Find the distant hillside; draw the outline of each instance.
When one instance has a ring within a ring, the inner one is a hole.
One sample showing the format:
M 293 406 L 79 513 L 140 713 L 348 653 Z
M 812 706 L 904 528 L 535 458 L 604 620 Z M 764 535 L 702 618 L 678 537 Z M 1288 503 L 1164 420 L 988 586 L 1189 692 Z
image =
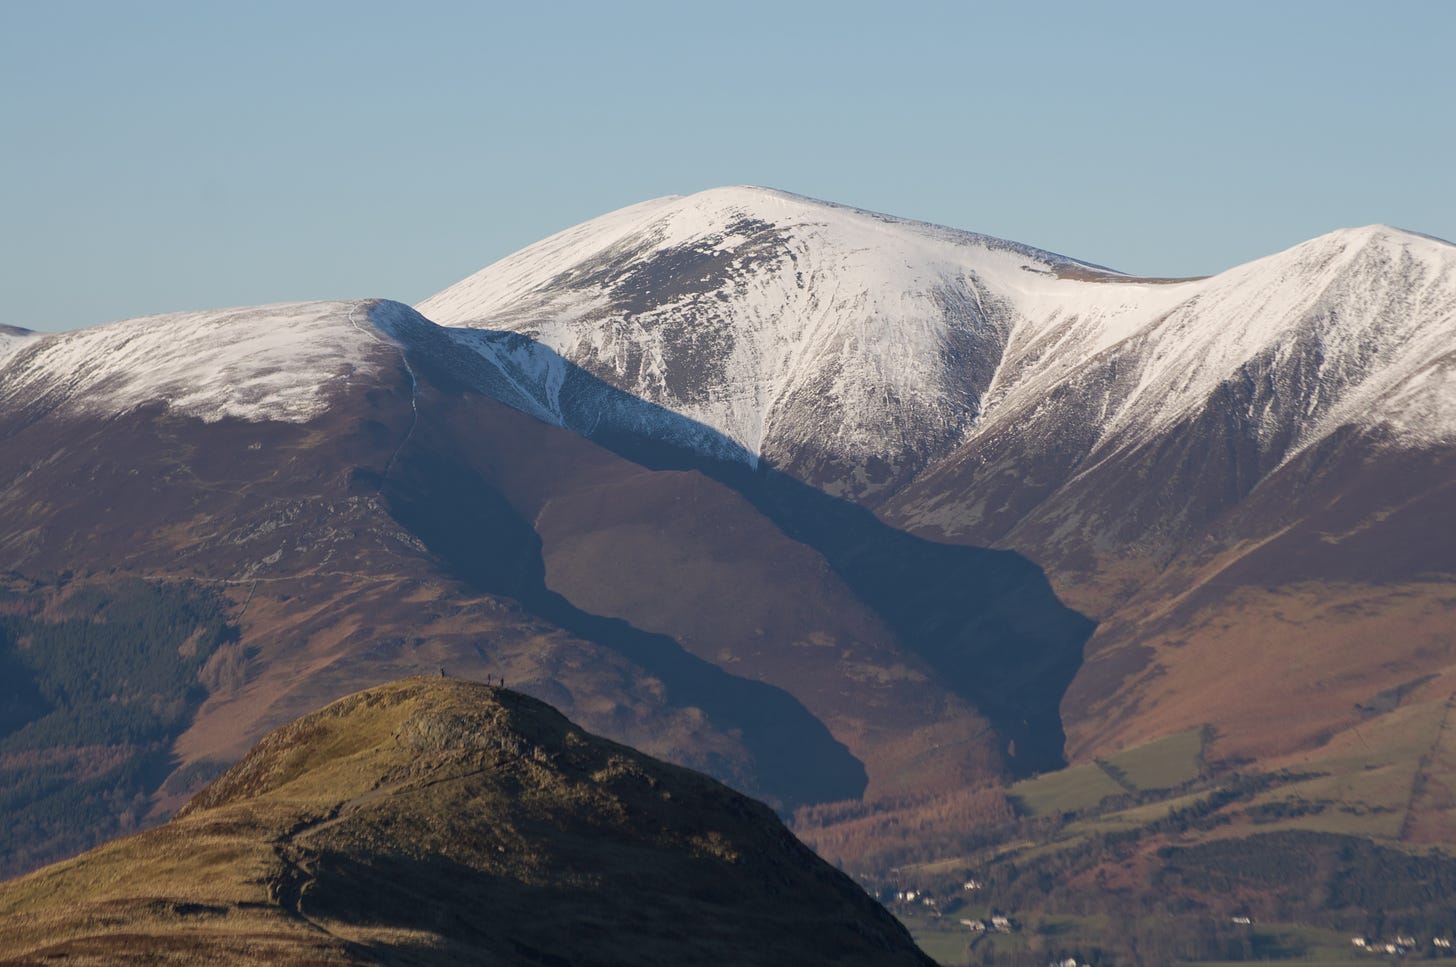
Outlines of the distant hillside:
M 354 690 L 443 667 L 463 678 L 501 677 L 610 739 L 712 775 L 780 809 L 867 797 L 929 794 L 1060 765 L 1063 739 L 1057 709 L 1091 625 L 1057 604 L 1041 572 L 1013 554 L 931 544 L 893 531 L 864 510 L 778 475 L 770 491 L 671 464 L 671 448 L 625 454 L 505 405 L 501 374 L 429 321 L 396 302 L 281 305 L 144 319 L 30 340 L 0 368 L 0 556 L 12 573 L 0 576 L 0 662 L 19 663 L 17 686 L 98 670 L 95 687 L 66 692 L 81 718 L 110 700 L 112 652 L 129 647 L 182 659 L 166 682 L 135 682 L 126 699 L 178 710 L 121 799 L 95 769 L 133 739 L 35 725 L 47 708 L 26 697 L 0 725 L 0 784 L 26 793 L 3 810 L 12 823 L 37 815 L 45 828 L 0 845 L 0 876 L 21 873 L 165 817 L 272 729 Z M 94 608 L 74 615 L 69 601 L 117 594 L 117 587 L 144 588 L 161 606 L 186 588 L 216 606 L 229 628 L 227 642 L 190 642 L 186 613 L 156 616 L 177 632 L 117 641 L 124 628 Z M 74 654 L 54 668 L 24 644 L 37 635 L 66 635 Z M 596 380 L 597 392 L 642 406 Z
M 1209 792 L 1288 773 L 1248 820 L 1345 825 L 1401 850 L 1456 845 L 1456 541 L 1456 245 L 1383 225 L 1343 229 L 1203 279 L 1141 279 L 1008 241 L 758 188 L 733 187 L 646 202 L 560 232 L 461 281 L 413 309 L 381 299 L 178 313 L 64 333 L 0 334 L 0 681 L 12 698 L 0 719 L 0 875 L 27 870 L 166 817 L 273 728 L 360 688 L 444 668 L 463 679 L 501 676 L 595 732 L 719 779 L 789 815 L 816 846 L 857 872 L 977 857 L 987 835 L 1040 841 L 1060 816 L 1183 787 L 1121 778 L 1099 765 L 1197 740 L 1196 763 L 1173 770 Z

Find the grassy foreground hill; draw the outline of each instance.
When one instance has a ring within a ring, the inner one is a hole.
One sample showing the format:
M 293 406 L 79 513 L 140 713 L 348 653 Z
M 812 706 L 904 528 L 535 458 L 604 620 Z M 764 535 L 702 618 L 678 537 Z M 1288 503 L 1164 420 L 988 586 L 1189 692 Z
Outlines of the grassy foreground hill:
M 0 963 L 245 962 L 279 964 L 372 963 L 508 963 L 583 964 L 668 963 L 927 964 L 902 926 L 852 882 L 801 845 L 766 807 L 702 776 L 583 732 L 549 706 L 510 690 L 450 679 L 413 678 L 357 693 L 274 732 L 167 823 L 0 886 Z

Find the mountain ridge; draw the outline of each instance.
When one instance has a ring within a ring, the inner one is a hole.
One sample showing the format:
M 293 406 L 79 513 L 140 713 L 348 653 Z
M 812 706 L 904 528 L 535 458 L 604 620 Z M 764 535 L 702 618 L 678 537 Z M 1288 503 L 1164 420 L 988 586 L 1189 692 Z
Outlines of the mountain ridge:
M 455 290 L 454 321 L 381 299 L 162 316 L 67 334 L 25 336 L 0 364 L 0 433 L 15 461 L 0 500 L 0 547 L 62 607 L 81 584 L 115 573 L 219 582 L 240 610 L 244 645 L 224 647 L 230 671 L 179 742 L 189 769 L 220 769 L 255 732 L 372 680 L 441 664 L 474 678 L 504 672 L 592 727 L 714 772 L 788 808 L 846 795 L 884 803 L 1052 769 L 1189 729 L 1207 736 L 1207 761 L 1284 761 L 1345 743 L 1387 691 L 1425 708 L 1456 674 L 1442 620 L 1456 563 L 1443 543 L 1456 435 L 1456 257 L 1450 244 L 1379 225 L 1337 231 L 1205 279 L 1142 280 L 1026 247 L 765 190 L 734 189 L 647 202 L 569 230 L 500 263 L 514 273 L 472 315 L 478 285 Z M 779 704 L 778 726 L 692 697 L 713 680 Z M 833 751 L 835 781 L 822 783 L 790 761 L 814 747 Z M 785 722 L 814 737 L 780 756 Z M 770 774 L 807 779 L 771 789 Z
M 323 384 L 296 368 L 318 413 L 300 421 L 268 418 L 244 380 L 212 382 L 203 406 L 171 407 L 166 397 L 139 400 L 135 384 L 93 379 L 75 407 L 63 381 L 51 406 L 0 413 L 0 432 L 13 459 L 0 498 L 0 533 L 29 622 L 49 623 L 76 595 L 107 599 L 121 580 L 164 586 L 194 581 L 226 599 L 238 635 L 207 662 L 196 718 L 169 746 L 176 768 L 136 790 L 151 806 L 115 811 L 154 823 L 267 729 L 362 685 L 443 665 L 465 678 L 504 675 L 602 733 L 726 779 L 783 809 L 859 796 L 916 795 L 1061 762 L 1056 706 L 1087 624 L 1056 602 L 1039 571 L 1012 553 L 935 546 L 885 527 L 865 511 L 780 476 L 772 483 L 730 475 L 646 436 L 596 443 L 500 402 L 500 373 L 478 354 L 461 352 L 449 333 L 399 303 L 369 301 L 221 312 L 206 326 L 165 316 L 144 341 L 183 353 L 199 333 L 220 354 L 232 329 L 243 343 L 293 326 L 295 339 L 350 347 Z M 75 752 L 17 721 L 17 761 L 54 760 L 56 776 L 21 767 L 22 809 L 44 828 L 26 836 L 28 863 L 68 848 L 44 797 L 88 766 Z M 22 648 L 30 625 L 7 629 L 0 615 L 0 651 L 51 685 Z M 894 603 L 893 590 L 910 582 L 914 600 L 944 601 L 937 628 Z M 613 398 L 625 413 L 648 410 L 565 363 L 589 401 Z M 37 366 L 0 371 L 0 393 L 29 401 Z M 104 366 L 106 354 L 82 352 L 85 331 L 66 350 Z M 994 697 L 994 727 L 974 704 Z M 1015 694 L 1036 698 L 1026 709 L 1011 708 Z
M 573 246 L 564 250 L 549 240 L 503 260 L 420 304 L 425 315 L 448 326 L 520 332 L 634 396 L 651 400 L 715 429 L 743 449 L 738 459 L 766 460 L 834 492 L 878 500 L 954 450 L 1021 418 L 1046 393 L 1077 382 L 1108 386 L 1080 407 L 1103 415 L 1085 429 L 1103 447 L 1149 423 L 1153 431 L 1206 402 L 1219 381 L 1262 353 L 1287 353 L 1289 334 L 1304 331 L 1350 263 L 1403 263 L 1404 285 L 1425 287 L 1446 308 L 1433 335 L 1444 333 L 1456 289 L 1456 249 L 1428 237 L 1382 226 L 1340 230 L 1207 278 L 1150 283 L 1028 247 L 761 189 L 721 189 L 636 207 L 567 230 Z M 1408 432 L 1423 433 L 1433 421 L 1416 419 L 1423 405 L 1456 391 L 1422 389 L 1411 364 L 1415 349 L 1398 359 L 1403 376 L 1384 390 L 1408 389 Z M 532 371 L 520 345 L 487 335 L 467 341 L 502 367 Z M 1360 345 L 1320 344 L 1358 379 L 1369 364 Z M 1201 311 L 1234 319 L 1238 330 L 1215 337 L 1199 334 Z M 561 422 L 546 373 L 538 413 Z M 1362 414 L 1380 395 L 1337 399 L 1346 414 Z M 1095 360 L 1109 352 L 1132 377 L 1104 373 Z M 1382 265 L 1363 264 L 1358 285 L 1377 277 Z M 805 258 L 821 268 L 823 281 L 805 278 Z M 1327 326 L 1309 335 L 1318 342 L 1345 330 Z M 602 238 L 589 242 L 599 220 L 611 227 Z M 1369 328 L 1350 335 L 1358 341 L 1381 337 Z M 702 273 L 686 290 L 672 288 L 693 273 Z M 1146 344 L 1142 354 L 1126 351 L 1135 339 Z M 1078 279 L 1058 275 L 1076 266 Z M 1275 289 L 1291 294 L 1271 302 Z
M 955 233 L 901 232 L 902 222 L 865 216 L 839 233 L 841 209 L 768 194 L 705 192 L 700 207 L 727 211 L 698 236 L 671 235 L 666 202 L 640 217 L 667 219 L 665 228 L 617 234 L 618 259 L 557 264 L 539 274 L 540 290 L 492 296 L 490 268 L 422 303 L 420 307 L 531 390 L 537 413 L 590 437 L 654 432 L 591 402 L 573 409 L 572 390 L 533 360 L 544 347 L 620 390 L 718 430 L 737 446 L 714 449 L 686 435 L 679 442 L 721 459 L 768 467 L 867 507 L 892 526 L 935 541 L 1015 550 L 1042 567 L 1065 602 L 1101 622 L 1061 711 L 1078 762 L 1185 728 L 1211 728 L 1211 756 L 1305 755 L 1359 722 L 1357 687 L 1376 693 L 1424 670 L 1446 669 L 1452 656 L 1438 629 L 1456 559 L 1426 534 L 1449 518 L 1448 476 L 1456 428 L 1456 253 L 1448 241 L 1379 224 L 1336 230 L 1203 279 L 1154 280 L 1035 262 L 1023 250 L 954 245 Z M 1315 663 L 1322 636 L 1340 670 L 1337 683 L 1316 675 L 1298 689 L 1302 702 L 1281 712 L 1278 665 Z M 910 333 L 894 343 L 924 366 L 884 367 L 865 314 L 870 304 L 893 315 L 875 334 Z M 959 300 L 935 300 L 938 267 L 955 266 Z M 827 281 L 802 287 L 796 274 L 816 250 Z M 703 335 L 709 356 L 741 359 L 726 375 L 696 362 Z M 893 389 L 896 372 L 917 388 L 937 386 L 931 405 Z M 1215 701 L 1217 677 L 1239 682 L 1238 701 Z M 1292 638 L 1285 629 L 1291 611 L 1318 631 Z M 762 351 L 803 338 L 827 352 Z M 846 291 L 875 290 L 875 301 L 832 300 Z M 922 262 L 896 258 L 927 246 L 936 250 Z M 777 380 L 813 388 L 796 400 Z M 966 339 L 967 354 L 945 351 L 953 337 Z M 856 248 L 857 231 L 881 244 Z M 774 214 L 797 203 L 809 214 Z M 1443 699 L 1435 682 L 1421 695 Z

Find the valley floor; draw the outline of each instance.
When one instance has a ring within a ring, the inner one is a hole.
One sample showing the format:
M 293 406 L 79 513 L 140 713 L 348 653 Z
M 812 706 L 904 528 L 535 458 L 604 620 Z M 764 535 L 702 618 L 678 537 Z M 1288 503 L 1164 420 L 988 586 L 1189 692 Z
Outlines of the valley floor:
M 1446 843 L 1431 843 L 1421 830 L 1441 828 L 1454 803 L 1430 773 L 1448 736 L 1446 703 L 1429 703 L 1374 716 L 1361 727 L 1366 743 L 1356 752 L 1340 741 L 1270 771 L 1244 771 L 1205 760 L 1210 734 L 1195 730 L 1011 785 L 1005 792 L 1011 821 L 977 823 L 922 804 L 894 804 L 881 809 L 802 811 L 797 824 L 801 836 L 859 877 L 911 929 L 922 949 L 946 966 L 967 964 L 1210 965 L 1263 961 L 1341 964 L 1456 956 L 1455 859 Z M 979 815 L 988 816 L 991 790 L 980 790 Z M 863 849 L 856 861 L 833 850 Z

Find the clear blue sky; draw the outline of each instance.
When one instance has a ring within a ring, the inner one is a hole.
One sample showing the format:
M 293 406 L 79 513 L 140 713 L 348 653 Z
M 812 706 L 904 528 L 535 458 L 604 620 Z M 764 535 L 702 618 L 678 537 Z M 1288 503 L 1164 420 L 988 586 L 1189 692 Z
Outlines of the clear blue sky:
M 412 302 L 551 232 L 637 200 L 734 183 L 758 184 L 998 235 L 1142 274 L 1206 274 L 1339 227 L 1380 221 L 1456 238 L 1456 3 L 761 3 L 187 3 L 0 1 L 0 322 L 54 330 L 160 311 L 313 298 L 384 296 Z

